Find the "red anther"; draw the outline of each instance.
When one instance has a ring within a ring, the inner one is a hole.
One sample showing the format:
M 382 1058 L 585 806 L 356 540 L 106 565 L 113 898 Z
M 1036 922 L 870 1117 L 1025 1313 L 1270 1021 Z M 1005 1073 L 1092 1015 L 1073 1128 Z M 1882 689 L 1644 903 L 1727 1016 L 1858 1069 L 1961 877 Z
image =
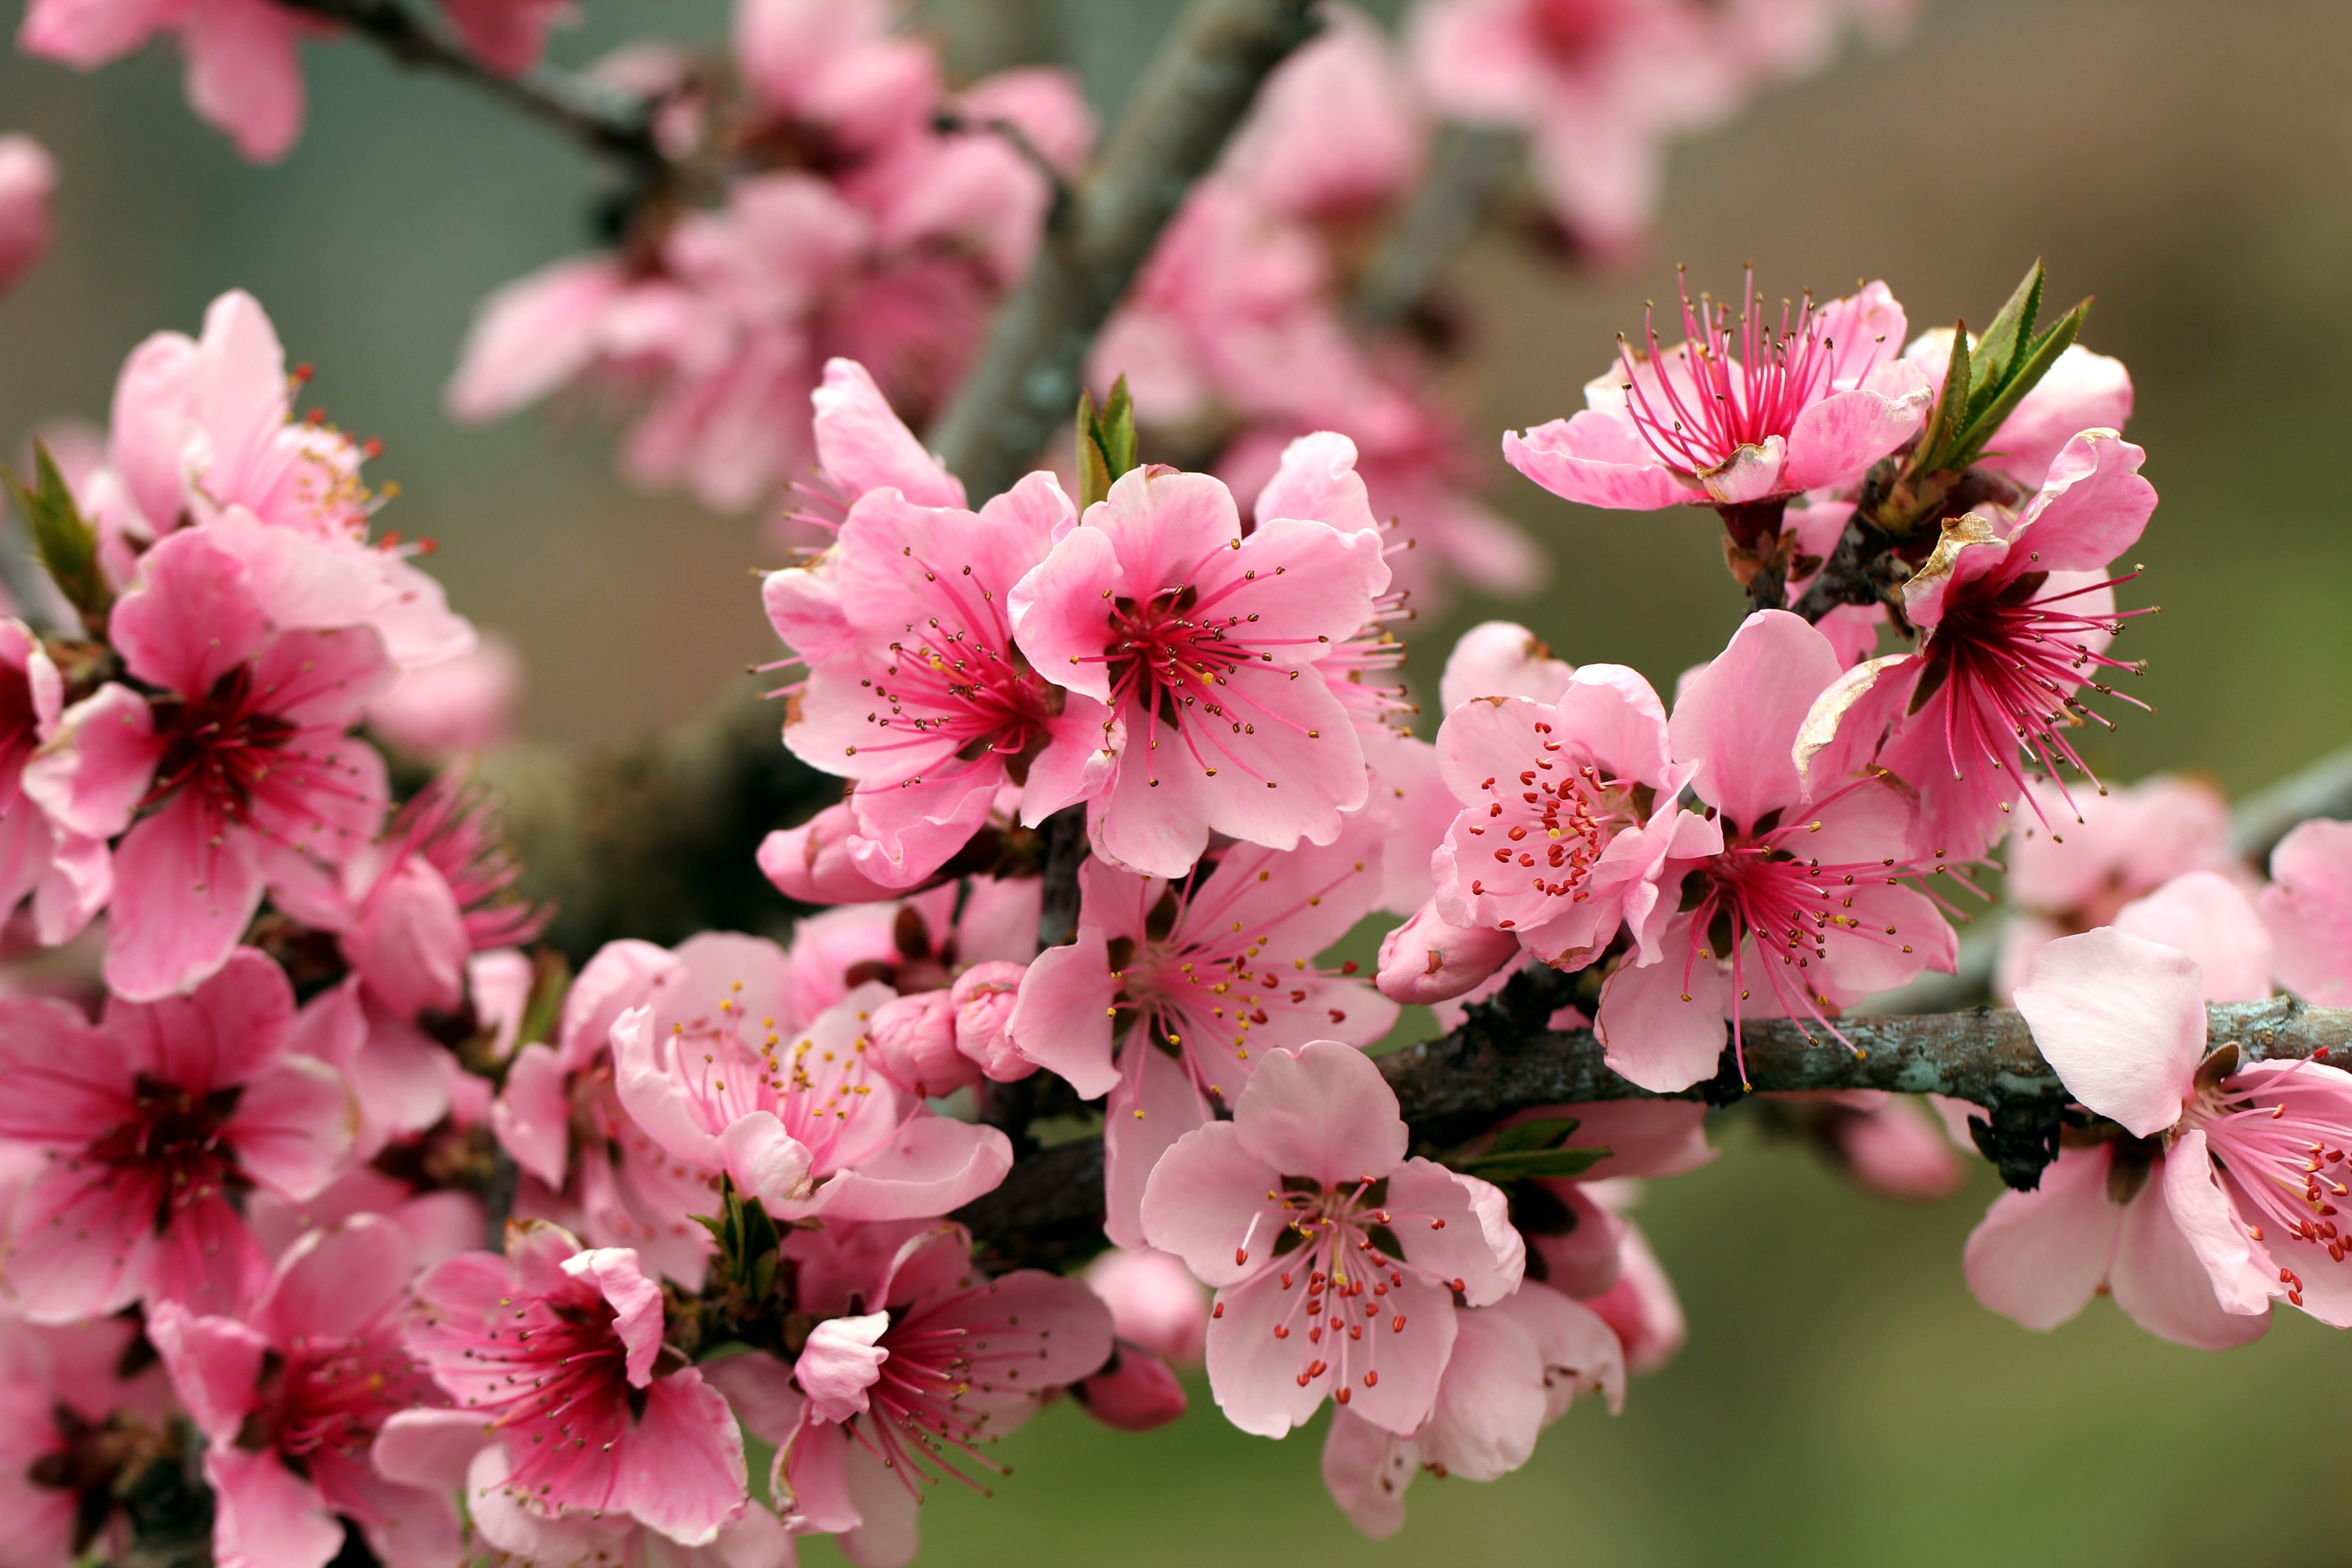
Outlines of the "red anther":
M 1310 1380 L 1308 1374 L 1302 1373 L 1297 1376 L 1297 1385 L 1303 1388 L 1307 1385 Z
M 1320 1377 L 1327 1370 L 1327 1363 L 1320 1360 L 1317 1360 L 1310 1363 L 1307 1371 L 1309 1377 Z
M 1348 1331 L 1350 1341 L 1360 1341 L 1362 1337 L 1362 1330 L 1360 1325 L 1350 1325 Z
M 419 540 L 415 547 L 419 555 L 428 557 L 437 553 L 437 540 L 429 537 Z
M 1289 1337 L 1289 1330 L 1287 1326 L 1283 1324 L 1276 1324 L 1273 1331 L 1274 1336 L 1278 1340 L 1284 1340 Z
M 314 426 L 322 426 L 326 422 L 326 413 L 322 407 L 313 407 L 305 414 L 305 421 Z
M 1457 1278 L 1449 1282 L 1452 1289 L 1459 1293 L 1466 1293 L 1466 1286 L 1461 1279 Z
M 308 362 L 296 364 L 291 373 L 291 379 L 299 384 L 305 384 L 315 376 L 315 367 Z
M 373 460 L 380 457 L 383 449 L 383 443 L 380 438 L 369 437 L 361 443 L 361 451 L 364 459 Z
M 1246 1263 L 1248 1254 L 1245 1248 L 1236 1247 L 1235 1252 L 1235 1258 L 1236 1265 L 1239 1266 Z
M 2288 1300 L 2291 1305 L 2299 1308 L 2305 1305 L 2301 1290 L 2291 1290 L 2288 1294 Z
M 1376 1297 L 1383 1297 L 1388 1293 L 1390 1287 L 1384 1283 L 1374 1285 L 1372 1293 Z
M 1376 1369 L 1366 1373 L 1363 1379 L 1364 1385 L 1368 1387 L 1377 1386 L 1378 1381 L 1378 1374 Z
M 1392 1272 L 1391 1276 L 1391 1282 L 1392 1286 L 1401 1289 L 1403 1283 L 1402 1274 Z
M 1336 1391 L 1335 1396 L 1337 1403 L 1344 1405 L 1349 1403 L 1351 1394 L 1351 1390 L 1344 1384 Z
M 1439 1230 L 1444 1228 L 1446 1222 L 1442 1218 L 1432 1219 L 1431 1226 L 1432 1230 Z
M 2283 1284 L 2294 1280 L 2294 1277 L 2291 1270 L 2282 1267 L 2279 1272 L 2279 1279 Z
M 1344 1324 L 1345 1319 L 1336 1314 L 1329 1319 L 1329 1326 L 1335 1330 L 1341 1328 Z
M 1308 1337 L 1311 1343 L 1319 1343 L 1325 1331 L 1318 1325 L 1310 1330 Z
M 1356 960 L 1343 961 L 1339 972 L 1344 975 L 1350 975 L 1358 973 L 1360 966 Z
M 1213 1310 L 1213 1319 L 1222 1319 L 1224 1308 L 1224 1304 L 1221 1301 L 1214 1304 Z
M 1280 1278 L 1281 1288 L 1285 1290 L 1291 1289 L 1293 1284 L 1293 1276 L 1287 1271 L 1281 1273 Z
M 1398 1313 L 1393 1319 L 1391 1324 L 1392 1331 L 1401 1332 L 1406 1325 L 1406 1316 Z

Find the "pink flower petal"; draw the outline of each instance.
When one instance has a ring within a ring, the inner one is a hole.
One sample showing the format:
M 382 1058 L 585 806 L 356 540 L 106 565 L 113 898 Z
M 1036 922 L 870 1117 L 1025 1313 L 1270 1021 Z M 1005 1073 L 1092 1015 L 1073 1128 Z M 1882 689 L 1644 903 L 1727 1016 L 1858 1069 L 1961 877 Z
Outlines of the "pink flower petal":
M 2206 1020 L 2199 967 L 2187 954 L 2104 928 L 2052 942 L 2034 956 L 2027 984 L 2015 996 L 2041 1052 L 2079 1101 L 2142 1138 L 2172 1127 L 2191 1090 L 2191 1076 L 2206 1047 Z

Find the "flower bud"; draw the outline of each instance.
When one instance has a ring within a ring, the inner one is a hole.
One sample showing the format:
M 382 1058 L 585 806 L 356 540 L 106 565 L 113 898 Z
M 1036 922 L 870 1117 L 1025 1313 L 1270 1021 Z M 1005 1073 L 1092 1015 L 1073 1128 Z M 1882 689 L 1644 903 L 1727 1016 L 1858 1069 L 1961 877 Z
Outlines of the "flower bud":
M 1441 702 L 1447 712 L 1462 703 L 1480 697 L 1525 697 L 1542 703 L 1559 702 L 1574 673 L 1573 667 L 1551 656 L 1550 649 L 1525 626 L 1504 621 L 1489 621 L 1475 626 L 1462 636 L 1448 657 L 1441 680 Z
M 341 945 L 371 994 L 394 1016 L 412 1020 L 425 1011 L 450 1012 L 461 1005 L 470 949 L 458 905 L 446 879 L 431 864 L 420 858 L 404 860 L 372 891 Z
M 5 291 L 40 261 L 53 244 L 56 226 L 50 202 L 58 176 L 55 163 L 39 142 L 21 134 L 0 135 L 0 291 Z
M 1387 934 L 1380 951 L 1376 984 L 1382 994 L 1398 1003 L 1428 1005 L 1449 1000 L 1470 991 L 1505 964 L 1519 950 L 1517 939 L 1509 932 L 1480 928 L 1455 927 L 1443 920 L 1433 902 L 1424 904 L 1407 923 Z
M 992 961 L 973 965 L 957 978 L 951 990 L 954 1048 L 979 1067 L 986 1078 L 1002 1082 L 1016 1081 L 1036 1071 L 1036 1066 L 1017 1055 L 1004 1035 L 1026 965 L 1004 961 Z
M 1101 1372 L 1071 1386 L 1072 1394 L 1096 1419 L 1116 1430 L 1143 1432 L 1170 1423 L 1183 1415 L 1188 1401 L 1181 1382 L 1163 1361 L 1129 1342 L 1117 1342 L 1111 1358 Z
M 855 818 L 847 804 L 830 806 L 799 827 L 771 832 L 756 855 L 759 866 L 773 885 L 787 897 L 804 903 L 825 904 L 866 903 L 897 898 L 900 890 L 878 885 L 854 868 L 846 846 L 856 828 Z
M 1207 1292 L 1175 1256 L 1148 1248 L 1115 1248 L 1096 1258 L 1086 1270 L 1085 1282 L 1110 1307 L 1116 1333 L 1122 1342 L 1180 1363 L 1197 1363 L 1204 1350 L 1209 1305 Z
M 978 1080 L 979 1074 L 974 1062 L 957 1051 L 957 1014 L 950 991 L 935 990 L 896 998 L 875 1010 L 868 1031 L 881 1070 L 900 1085 L 929 1099 L 942 1096 Z

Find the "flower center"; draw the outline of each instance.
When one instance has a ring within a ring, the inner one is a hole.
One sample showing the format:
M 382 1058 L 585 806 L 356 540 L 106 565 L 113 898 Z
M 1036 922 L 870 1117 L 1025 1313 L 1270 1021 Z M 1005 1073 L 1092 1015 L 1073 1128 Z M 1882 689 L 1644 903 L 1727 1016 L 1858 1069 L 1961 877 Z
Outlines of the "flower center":
M 2141 674 L 2146 666 L 2093 651 L 2090 637 L 2119 635 L 2128 619 L 2151 612 L 2146 609 L 2088 616 L 2067 603 L 2133 580 L 2135 573 L 2037 600 L 2047 574 L 2029 573 L 1992 594 L 1969 583 L 1949 597 L 1943 617 L 1921 650 L 1927 660 L 1914 710 L 1948 687 L 1946 729 L 1947 752 L 1956 778 L 1965 776 L 1964 760 L 1979 758 L 1999 773 L 2021 747 L 2054 782 L 2062 762 L 2096 785 L 2097 778 L 2064 732 L 2087 721 L 2112 731 L 2116 726 L 2075 695 L 2084 686 L 2147 710 L 2147 705 L 2097 679 L 2103 669 Z M 2040 817 L 2042 809 L 2028 790 L 2025 797 Z
M 227 1189 L 245 1186 L 234 1150 L 220 1138 L 244 1091 L 240 1085 L 200 1092 L 142 1074 L 133 1081 L 133 1116 L 100 1138 L 89 1150 L 89 1160 L 131 1173 L 152 1190 L 153 1226 L 159 1234 L 168 1228 L 177 1214 Z
M 1801 411 L 1829 391 L 1834 366 L 1834 344 L 1822 334 L 1822 320 L 1807 293 L 1792 317 L 1786 300 L 1777 327 L 1768 321 L 1750 270 L 1745 278 L 1740 312 L 1735 327 L 1729 310 L 1703 293 L 1694 308 L 1685 275 L 1678 268 L 1685 341 L 1671 351 L 1662 349 L 1651 314 L 1645 311 L 1645 351 L 1639 359 L 1620 336 L 1620 353 L 1628 411 L 1646 443 L 1664 465 L 1694 477 L 1710 473 L 1729 464 L 1742 448 L 1790 435 Z
M 1591 763 L 1572 767 L 1558 756 L 1540 756 L 1513 779 L 1488 777 L 1479 787 L 1489 798 L 1486 820 L 1467 825 L 1467 835 L 1493 844 L 1491 869 L 1480 855 L 1471 858 L 1480 873 L 1468 883 L 1472 896 L 1527 891 L 1580 903 L 1589 896 L 1584 885 L 1602 852 L 1619 831 L 1640 821 L 1642 786 L 1606 777 Z M 1498 922 L 1500 929 L 1513 929 L 1521 922 L 1508 918 Z M 1558 752 L 1561 743 L 1546 740 L 1546 751 Z M 1536 731 L 1549 736 L 1551 726 L 1538 722 Z
M 2304 1280 L 2295 1264 L 2311 1267 L 2323 1250 L 2329 1264 L 2342 1264 L 2352 1247 L 2338 1225 L 2337 1202 L 2352 1194 L 2345 1145 L 2352 1142 L 2346 1093 L 2328 1075 L 2293 1070 L 2254 1078 L 2239 1073 L 2200 1089 L 2182 1117 L 2178 1131 L 2201 1130 L 2233 1200 L 2232 1209 L 2252 1239 L 2269 1247 L 2292 1305 L 2301 1307 Z M 2294 1243 L 2301 1258 L 2290 1258 L 2284 1243 Z
M 253 709 L 253 668 L 248 662 L 223 675 L 205 696 L 192 701 L 168 693 L 152 699 L 154 726 L 165 747 L 142 806 L 152 806 L 184 788 L 201 795 L 210 814 L 239 826 L 252 826 L 252 805 L 265 781 L 286 758 L 285 745 L 298 731 L 288 720 Z
M 299 1342 L 261 1389 L 271 1446 L 283 1454 L 298 1457 L 321 1451 L 346 1458 L 364 1452 L 391 1414 L 425 1401 L 429 1381 L 388 1332 L 352 1338 Z

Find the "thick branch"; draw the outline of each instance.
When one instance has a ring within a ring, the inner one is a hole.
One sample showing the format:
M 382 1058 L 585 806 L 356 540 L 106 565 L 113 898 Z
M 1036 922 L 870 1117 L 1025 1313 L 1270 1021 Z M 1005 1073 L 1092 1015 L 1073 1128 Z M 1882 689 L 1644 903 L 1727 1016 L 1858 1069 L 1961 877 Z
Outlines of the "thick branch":
M 1311 0 L 1195 0 L 1145 75 L 1096 170 L 1057 211 L 1026 280 L 1000 311 L 982 357 L 932 436 L 932 446 L 977 499 L 999 493 L 1026 471 L 1075 405 L 1088 349 L 1193 184 L 1212 166 L 1271 70 L 1314 31 Z
M 348 26 L 405 67 L 436 71 L 484 92 L 554 128 L 589 150 L 621 163 L 636 178 L 649 180 L 666 170 L 669 163 L 654 140 L 646 105 L 584 80 L 543 68 L 518 79 L 491 70 L 399 0 L 277 0 L 286 8 Z
M 1377 330 L 1396 324 L 1426 298 L 1444 267 L 1476 227 L 1517 152 L 1518 140 L 1509 133 L 1450 124 L 1442 131 L 1427 173 L 1410 206 L 1385 237 L 1360 278 L 1349 308 L 1349 319 L 1361 329 Z
M 1853 1052 L 1815 1025 L 1810 1034 L 1789 1020 L 1751 1020 L 1742 1030 L 1748 1089 L 1728 1052 L 1717 1077 L 1674 1096 L 1654 1096 L 1608 1068 L 1601 1044 L 1589 1030 L 1520 1032 L 1510 1015 L 1528 1011 L 1524 995 L 1475 1008 L 1463 1028 L 1381 1060 L 1417 1142 L 1450 1146 L 1522 1108 L 1633 1099 L 1678 1098 L 1720 1106 L 1740 1102 L 1748 1093 L 1866 1089 L 1942 1094 L 1982 1107 L 1992 1120 L 1979 1140 L 2010 1184 L 2030 1188 L 2055 1152 L 2059 1115 L 2069 1097 L 2014 1011 L 1989 1009 L 1919 1016 L 1848 1019 L 1839 1024 Z M 1055 1260 L 1101 1217 L 1101 1146 L 1088 1140 L 1020 1162 L 1003 1186 L 960 1213 L 1005 1263 Z M 2208 1043 L 2239 1042 L 2246 1060 L 2285 1059 L 2352 1054 L 2352 1009 L 2312 1008 L 2289 999 L 2209 1006 Z

